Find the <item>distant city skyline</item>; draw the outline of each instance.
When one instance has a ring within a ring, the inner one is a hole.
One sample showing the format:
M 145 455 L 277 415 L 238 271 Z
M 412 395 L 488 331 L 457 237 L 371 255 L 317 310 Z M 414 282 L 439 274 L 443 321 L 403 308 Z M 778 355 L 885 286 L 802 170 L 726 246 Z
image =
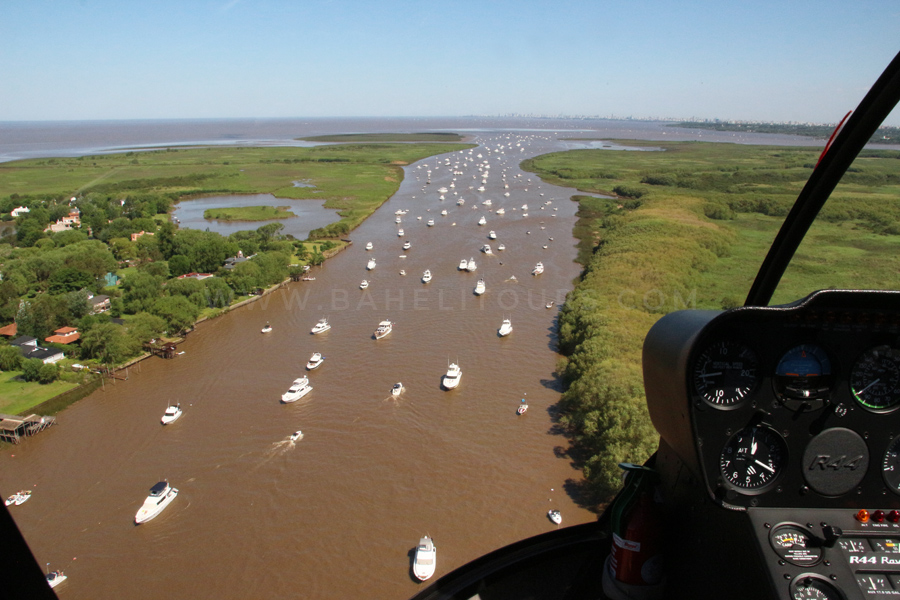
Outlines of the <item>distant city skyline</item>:
M 512 1 L 427 3 L 349 0 L 162 0 L 150 3 L 127 0 L 34 0 L 5 4 L 0 39 L 0 121 L 156 119 L 511 115 L 767 122 L 835 123 L 854 108 L 900 48 L 895 34 L 900 24 L 900 5 L 886 0 L 729 3 L 698 0 L 680 2 L 613 0 Z M 900 112 L 895 111 L 885 124 L 900 126 Z

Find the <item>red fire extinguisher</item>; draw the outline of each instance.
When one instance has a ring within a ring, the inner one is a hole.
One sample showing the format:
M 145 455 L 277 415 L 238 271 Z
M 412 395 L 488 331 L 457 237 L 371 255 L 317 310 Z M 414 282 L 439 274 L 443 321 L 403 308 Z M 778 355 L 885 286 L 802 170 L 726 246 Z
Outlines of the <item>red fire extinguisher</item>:
M 625 487 L 611 507 L 612 547 L 603 581 L 604 592 L 613 597 L 651 599 L 661 597 L 664 571 L 661 533 L 662 517 L 652 495 L 659 476 L 650 468 L 623 462 L 620 467 L 626 470 Z M 614 587 L 614 594 L 607 587 Z

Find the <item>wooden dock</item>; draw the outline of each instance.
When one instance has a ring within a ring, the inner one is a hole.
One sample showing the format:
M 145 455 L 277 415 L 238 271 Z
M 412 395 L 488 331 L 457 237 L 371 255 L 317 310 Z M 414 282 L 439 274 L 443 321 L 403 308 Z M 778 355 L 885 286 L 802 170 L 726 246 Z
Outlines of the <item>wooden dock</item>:
M 52 425 L 56 423 L 56 417 L 42 416 L 32 414 L 25 417 L 4 414 L 0 414 L 0 440 L 18 444 L 25 437 L 34 435 Z
M 176 349 L 177 345 L 174 343 L 147 342 L 143 344 L 143 349 L 153 355 L 168 359 L 174 358 L 177 353 Z

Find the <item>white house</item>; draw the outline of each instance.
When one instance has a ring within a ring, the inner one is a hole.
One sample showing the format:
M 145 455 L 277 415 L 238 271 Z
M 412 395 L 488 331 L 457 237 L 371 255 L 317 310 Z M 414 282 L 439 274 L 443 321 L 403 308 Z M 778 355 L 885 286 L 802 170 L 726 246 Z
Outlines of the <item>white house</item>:
M 11 211 L 11 216 L 15 218 L 16 217 L 18 217 L 23 214 L 31 212 L 29 208 L 20 206 L 16 208 Z

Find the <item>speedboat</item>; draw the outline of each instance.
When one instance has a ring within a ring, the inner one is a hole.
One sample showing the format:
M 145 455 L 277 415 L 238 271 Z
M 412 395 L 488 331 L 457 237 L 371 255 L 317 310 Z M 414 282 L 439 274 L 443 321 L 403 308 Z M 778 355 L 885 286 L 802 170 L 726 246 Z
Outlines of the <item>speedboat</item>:
M 284 403 L 289 403 L 297 401 L 309 393 L 313 388 L 309 385 L 309 381 L 307 377 L 302 377 L 294 380 L 294 381 L 288 390 L 282 395 L 281 400 Z
M 460 262 L 458 269 L 461 270 L 467 270 L 468 268 L 468 262 L 466 259 L 462 259 Z
M 447 372 L 442 379 L 442 384 L 445 389 L 453 389 L 458 386 L 461 378 L 461 368 L 455 363 L 451 363 L 448 368 Z
M 474 258 L 470 258 L 467 264 L 467 271 L 471 272 L 476 270 L 477 266 L 474 260 Z
M 369 283 L 368 281 L 364 279 L 361 283 L 359 287 L 364 290 L 365 288 L 366 290 L 369 285 Z
M 417 579 L 424 581 L 433 576 L 436 568 L 436 549 L 434 545 L 433 540 L 426 535 L 420 539 L 419 543 L 416 549 L 413 567 L 413 572 Z
M 373 244 L 372 242 L 368 242 L 365 247 L 366 250 L 369 251 L 373 249 Z
M 405 270 L 401 269 L 399 273 L 401 276 L 405 276 L 406 274 Z
M 561 524 L 562 519 L 561 514 L 559 510 L 549 510 L 548 513 L 548 518 L 557 525 Z
M 399 396 L 404 390 L 404 388 L 401 382 L 399 382 L 393 385 L 391 392 L 392 396 Z
M 401 229 L 399 229 L 397 233 L 398 237 L 402 237 L 404 235 L 404 231 L 401 227 Z
M 30 490 L 21 490 L 6 499 L 5 504 L 6 506 L 15 505 L 21 505 L 31 497 L 32 491 Z
M 544 267 L 542 263 L 543 262 L 538 262 L 534 268 L 532 274 L 534 275 L 538 275 L 543 273 L 544 271 Z
M 48 584 L 52 588 L 54 588 L 60 584 L 68 578 L 61 570 L 57 570 L 49 573 L 45 576 Z
M 498 247 L 498 251 L 502 251 L 505 250 L 505 245 L 501 243 Z
M 306 366 L 307 370 L 313 370 L 317 368 L 321 365 L 325 358 L 320 353 L 316 352 L 317 353 L 313 353 Z
M 487 199 L 482 202 L 482 205 L 486 206 L 490 206 L 492 205 L 492 201 L 491 199 Z
M 178 490 L 172 487 L 168 483 L 166 479 L 157 483 L 150 489 L 150 493 L 137 513 L 135 517 L 135 523 L 140 524 L 148 521 L 156 517 L 178 494 Z
M 478 222 L 478 226 L 482 226 L 486 224 L 486 218 L 483 216 L 482 215 Z
M 489 244 L 485 244 L 482 249 L 482 251 L 486 254 L 492 254 L 492 250 Z
M 390 320 L 384 320 L 379 323 L 373 335 L 376 340 L 384 337 L 391 333 L 393 324 Z
M 326 318 L 322 318 L 311 330 L 311 334 L 319 334 L 326 331 L 330 329 L 331 327 Z
M 302 431 L 299 430 L 290 435 L 290 439 L 291 443 L 296 441 L 302 437 Z
M 427 226 L 429 227 L 433 227 L 434 225 L 435 224 L 433 219 L 429 219 L 427 222 Z
M 513 330 L 510 319 L 504 319 L 501 326 L 498 331 L 498 334 L 502 337 L 509 335 Z
M 523 204 L 521 207 L 521 210 L 526 211 L 528 210 L 528 206 L 527 204 Z
M 550 309 L 554 306 L 555 302 L 555 301 L 552 300 L 546 304 L 545 307 L 545 308 Z
M 494 230 L 491 230 L 488 235 L 489 239 L 493 239 L 492 240 L 497 238 L 497 236 Z
M 403 250 L 407 250 L 411 248 L 411 243 L 410 241 L 406 241 L 402 246 Z
M 427 283 L 431 281 L 432 277 L 430 270 L 426 270 L 423 275 L 422 280 L 423 283 Z
M 528 404 L 526 404 L 524 399 L 522 399 L 522 403 L 517 407 L 517 414 L 520 415 L 525 414 L 525 413 L 528 409 Z
M 376 266 L 376 261 L 374 257 L 368 261 L 366 268 L 368 270 L 372 270 L 377 267 Z
M 180 407 L 180 403 L 168 406 L 165 411 L 161 419 L 161 423 L 165 425 L 169 424 L 177 420 L 182 414 L 182 410 Z
M 261 333 L 264 333 L 262 334 L 268 333 L 272 331 L 272 328 L 270 324 L 269 323 L 265 323 L 267 324 L 261 329 Z
M 501 215 L 501 216 L 505 214 L 505 208 L 502 208 L 502 207 L 498 209 L 495 212 L 496 215 Z
M 486 290 L 486 286 L 483 278 L 478 280 L 478 281 L 474 290 L 474 295 L 482 295 Z

